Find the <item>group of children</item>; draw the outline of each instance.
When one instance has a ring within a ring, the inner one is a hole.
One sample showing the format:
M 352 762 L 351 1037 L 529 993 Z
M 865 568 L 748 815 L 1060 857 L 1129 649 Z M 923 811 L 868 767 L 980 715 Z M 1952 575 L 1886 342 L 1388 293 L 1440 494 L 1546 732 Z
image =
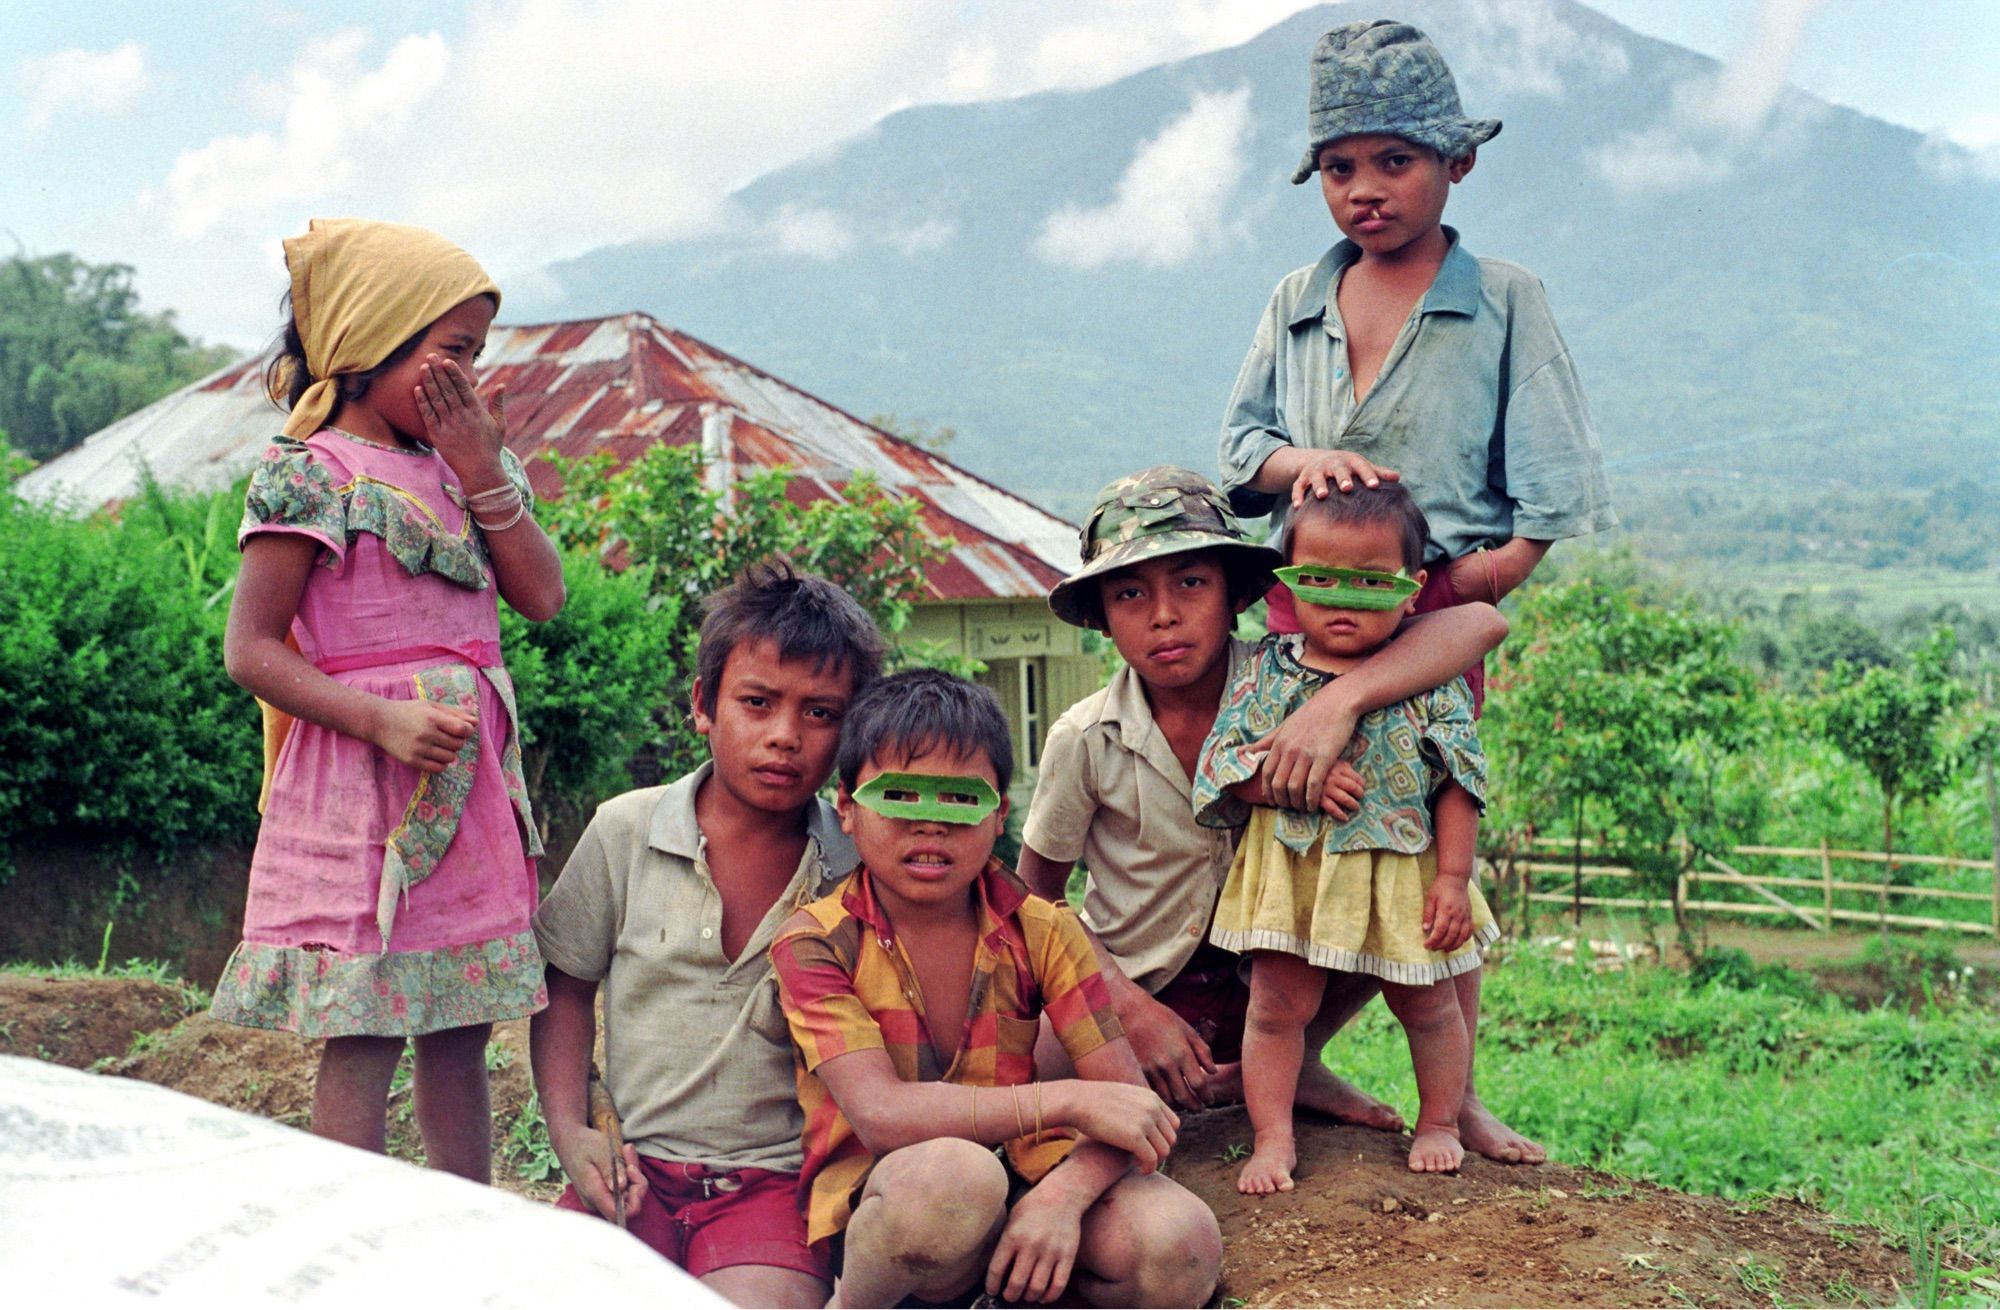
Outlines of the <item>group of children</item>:
M 1279 285 L 1238 379 L 1222 444 L 1223 486 L 1181 469 L 1152 468 L 1107 486 L 1083 528 L 1081 565 L 1048 598 L 1058 618 L 1108 634 L 1125 665 L 1049 729 L 1015 872 L 995 858 L 1015 771 L 1010 731 L 991 692 L 932 670 L 881 676 L 885 642 L 863 609 L 840 588 L 774 559 L 706 601 L 690 703 L 711 758 L 687 778 L 605 801 L 537 910 L 538 841 L 522 775 L 516 707 L 499 648 L 495 593 L 532 620 L 561 609 L 562 571 L 473 368 L 500 294 L 470 257 L 430 233 L 379 223 L 321 222 L 287 244 L 291 317 L 272 377 L 292 416 L 252 480 L 226 651 L 231 674 L 267 704 L 267 794 L 243 939 L 215 993 L 218 1017 L 324 1038 L 313 1130 L 379 1152 L 391 1073 L 414 1038 L 416 1118 L 432 1165 L 486 1179 L 490 1128 L 482 1057 L 492 1021 L 530 1014 L 533 1077 L 568 1187 L 559 1205 L 612 1219 L 740 1305 L 892 1305 L 911 1297 L 1191 1306 L 1213 1292 L 1222 1244 L 1209 1207 L 1161 1173 L 1186 1110 L 1242 1099 L 1256 1135 L 1238 1187 L 1261 1194 L 1294 1187 L 1294 1102 L 1338 1119 L 1400 1131 L 1397 1112 L 1332 1075 L 1318 1052 L 1378 991 L 1407 1033 L 1420 1096 L 1409 1167 L 1451 1171 L 1467 1149 L 1512 1162 L 1544 1155 L 1482 1106 L 1472 1080 L 1483 948 L 1498 936 L 1473 877 L 1485 769 L 1476 734 L 1481 661 L 1507 631 L 1494 604 L 1532 571 L 1551 541 L 1609 525 L 1600 459 L 1569 359 L 1532 275 L 1470 254 L 1440 221 L 1447 193 L 1500 125 L 1464 119 L 1442 58 L 1414 28 L 1384 21 L 1335 28 L 1315 48 L 1306 160 L 1345 241 Z M 601 1006 L 603 1078 L 618 1126 L 591 1110 Z M 1237 618 L 1265 597 L 1271 636 L 1238 640 Z M 1253 541 L 1235 515 L 1270 512 L 1276 547 Z M 1080 916 L 1064 900 L 1077 863 L 1087 871 Z

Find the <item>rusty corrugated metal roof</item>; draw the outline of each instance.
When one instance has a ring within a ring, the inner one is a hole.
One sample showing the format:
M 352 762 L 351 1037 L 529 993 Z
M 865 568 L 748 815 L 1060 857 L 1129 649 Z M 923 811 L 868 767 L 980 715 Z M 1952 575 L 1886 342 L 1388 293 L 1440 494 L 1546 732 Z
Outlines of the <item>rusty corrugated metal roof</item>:
M 740 475 L 785 465 L 794 471 L 793 500 L 840 499 L 856 473 L 867 471 L 888 492 L 922 501 L 927 528 L 957 542 L 948 559 L 931 569 L 927 587 L 938 600 L 1038 599 L 1074 565 L 1076 527 L 931 453 L 860 421 L 839 408 L 643 313 L 616 317 L 492 328 L 481 366 L 484 387 L 505 386 L 511 448 L 522 458 L 539 493 L 558 490 L 552 468 L 535 457 L 549 451 L 572 457 L 604 451 L 622 464 L 653 443 L 711 442 L 711 459 Z M 262 390 L 261 361 L 252 359 L 225 368 L 96 433 L 79 446 L 26 475 L 17 485 L 22 494 L 87 509 L 123 501 L 137 491 L 143 467 L 167 485 L 211 490 L 246 473 L 281 420 Z

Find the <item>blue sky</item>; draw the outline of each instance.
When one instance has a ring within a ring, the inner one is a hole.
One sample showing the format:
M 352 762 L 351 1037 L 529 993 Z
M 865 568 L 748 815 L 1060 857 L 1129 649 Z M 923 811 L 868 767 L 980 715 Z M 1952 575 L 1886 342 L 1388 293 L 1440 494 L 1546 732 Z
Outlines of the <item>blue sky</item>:
M 727 219 L 726 194 L 752 177 L 849 135 L 907 103 L 974 100 L 1103 83 L 1148 65 L 1244 41 L 1303 5 L 1294 0 L 847 0 L 842 4 L 768 0 L 483 0 L 479 3 L 215 3 L 188 5 L 0 0 L 0 230 L 32 254 L 63 250 L 133 264 L 148 307 L 173 307 L 191 332 L 246 347 L 267 336 L 283 284 L 277 241 L 311 214 L 363 213 L 438 226 L 478 252 L 503 281 L 603 244 L 703 230 Z M 1635 29 L 1793 82 L 1818 95 L 1967 147 L 1961 167 L 2000 174 L 2000 2 L 1974 0 L 1595 0 L 1598 9 Z M 1547 25 L 1550 0 L 1484 0 L 1505 21 Z

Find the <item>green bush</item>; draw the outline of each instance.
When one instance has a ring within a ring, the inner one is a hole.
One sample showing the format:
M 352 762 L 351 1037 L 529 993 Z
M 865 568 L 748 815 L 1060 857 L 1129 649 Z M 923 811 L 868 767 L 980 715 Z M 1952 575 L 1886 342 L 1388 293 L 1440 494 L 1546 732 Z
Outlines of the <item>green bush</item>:
M 0 845 L 29 835 L 79 829 L 118 842 L 164 849 L 182 842 L 255 830 L 254 798 L 259 756 L 256 719 L 222 669 L 221 644 L 226 610 L 205 578 L 191 577 L 186 553 L 157 517 L 137 513 L 121 524 L 101 517 L 82 522 L 0 495 L 0 768 Z
M 681 606 L 677 597 L 653 597 L 643 575 L 611 573 L 581 551 L 567 551 L 563 558 L 567 600 L 561 614 L 546 623 L 532 624 L 502 605 L 501 624 L 506 663 L 515 683 L 522 716 L 523 762 L 539 813 L 546 823 L 554 810 L 586 814 L 599 801 L 633 785 L 626 767 L 638 750 L 655 739 L 653 712 L 680 692 L 674 646 Z

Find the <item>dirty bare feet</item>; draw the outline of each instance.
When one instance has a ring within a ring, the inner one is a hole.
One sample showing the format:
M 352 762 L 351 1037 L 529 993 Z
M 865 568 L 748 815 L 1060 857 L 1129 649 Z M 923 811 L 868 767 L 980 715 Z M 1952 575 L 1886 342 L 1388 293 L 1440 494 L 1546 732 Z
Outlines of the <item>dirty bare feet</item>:
M 1510 1128 L 1489 1111 L 1469 1089 L 1462 1100 L 1458 1128 L 1464 1147 L 1493 1160 L 1506 1163 L 1539 1164 L 1547 1160 L 1545 1147 Z
M 1455 1172 L 1463 1161 L 1463 1149 L 1456 1130 L 1442 1125 L 1427 1125 L 1419 1121 L 1408 1159 L 1408 1168 L 1414 1172 Z
M 1258 1134 L 1255 1150 L 1240 1171 L 1237 1186 L 1240 1193 L 1248 1195 L 1263 1195 L 1294 1190 L 1295 1184 L 1291 1172 L 1297 1161 L 1294 1139 L 1290 1135 Z
M 1334 1074 L 1323 1065 L 1308 1060 L 1301 1074 L 1297 1098 L 1298 1105 L 1341 1122 L 1395 1132 L 1403 1131 L 1405 1120 L 1393 1107 L 1363 1092 Z

